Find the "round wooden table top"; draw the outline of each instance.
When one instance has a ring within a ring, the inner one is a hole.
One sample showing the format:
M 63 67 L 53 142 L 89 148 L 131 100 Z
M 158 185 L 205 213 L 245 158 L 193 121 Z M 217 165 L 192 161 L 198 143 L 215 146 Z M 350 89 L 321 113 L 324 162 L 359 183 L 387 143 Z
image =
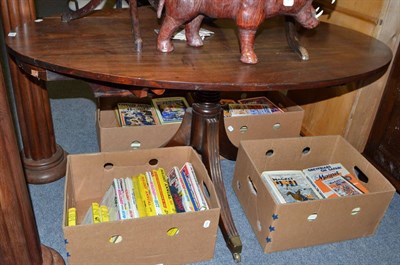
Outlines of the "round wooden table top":
M 386 71 L 392 57 L 392 52 L 385 44 L 366 35 L 338 26 L 322 23 L 314 30 L 301 29 L 299 33 L 299 41 L 308 51 L 310 57 L 309 61 L 302 61 L 288 46 L 285 35 L 283 19 L 268 19 L 259 29 L 255 42 L 255 49 L 259 62 L 254 65 L 248 65 L 241 62 L 237 29 L 233 20 L 216 20 L 212 23 L 202 25 L 215 34 L 205 39 L 203 48 L 194 48 L 186 45 L 185 41 L 174 40 L 175 50 L 171 53 L 161 53 L 156 48 L 156 36 L 155 29 L 160 29 L 160 22 L 156 17 L 155 11 L 148 7 L 139 8 L 141 33 L 143 40 L 143 49 L 141 53 L 134 52 L 132 29 L 128 10 L 98 13 L 67 23 L 61 21 L 60 17 L 46 18 L 42 21 L 25 24 L 17 28 L 15 36 L 9 35 L 6 39 L 9 52 L 19 61 L 51 71 L 77 78 L 96 80 L 119 84 L 171 89 L 221 91 L 258 91 L 315 88 L 320 88 L 362 80 L 369 77 L 382 74 Z

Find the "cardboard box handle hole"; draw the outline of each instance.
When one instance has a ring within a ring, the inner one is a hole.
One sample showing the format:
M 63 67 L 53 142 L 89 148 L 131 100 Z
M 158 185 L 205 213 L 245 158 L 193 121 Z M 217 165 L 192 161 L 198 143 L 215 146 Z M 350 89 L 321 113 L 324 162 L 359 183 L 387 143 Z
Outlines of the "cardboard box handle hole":
M 260 221 L 258 219 L 257 221 L 257 227 L 258 231 L 261 231 L 262 230 L 262 226 Z
M 150 159 L 148 163 L 152 166 L 156 166 L 158 163 L 158 159 Z
M 167 235 L 173 237 L 171 236 L 176 236 L 179 232 L 179 228 L 175 227 L 173 227 L 167 230 Z
M 357 207 L 353 209 L 351 213 L 352 216 L 358 215 L 360 213 L 361 209 L 360 207 Z
M 271 157 L 274 153 L 274 150 L 270 149 L 271 150 L 266 151 L 266 155 L 267 157 Z
M 303 147 L 302 153 L 303 155 L 307 155 L 311 152 L 311 148 L 309 147 L 305 147 L 304 149 Z
M 369 180 L 366 174 L 360 169 L 356 166 L 354 166 L 354 171 L 357 178 L 361 181 L 365 183 L 368 183 Z
M 123 239 L 122 236 L 118 235 L 114 235 L 110 237 L 109 240 L 110 243 L 115 244 L 121 243 Z
M 257 189 L 254 184 L 251 178 L 249 177 L 251 176 L 247 176 L 249 187 L 249 188 L 252 194 L 253 193 L 255 195 L 257 195 Z
M 202 184 L 203 188 L 203 194 L 205 194 L 207 198 L 211 198 L 209 197 L 211 196 L 209 190 L 207 186 L 204 182 L 202 182 L 203 186 Z
M 242 126 L 241 126 L 239 130 L 241 133 L 246 133 L 248 130 L 248 126 L 244 126 L 246 125 Z
M 281 128 L 281 124 L 280 123 L 276 123 L 271 127 L 275 130 L 277 130 Z
M 103 167 L 105 168 L 103 169 L 110 170 L 113 168 L 113 165 L 114 167 L 113 163 L 105 163 Z
M 237 190 L 240 190 L 241 186 L 240 180 L 239 182 L 238 180 L 236 184 L 237 186 Z
M 314 214 L 309 215 L 307 219 L 309 222 L 312 222 L 316 220 L 318 216 L 318 214 L 316 213 L 312 213 Z
M 135 150 L 140 148 L 141 146 L 141 142 L 136 140 L 134 142 L 133 140 L 131 144 L 130 145 L 131 149 Z

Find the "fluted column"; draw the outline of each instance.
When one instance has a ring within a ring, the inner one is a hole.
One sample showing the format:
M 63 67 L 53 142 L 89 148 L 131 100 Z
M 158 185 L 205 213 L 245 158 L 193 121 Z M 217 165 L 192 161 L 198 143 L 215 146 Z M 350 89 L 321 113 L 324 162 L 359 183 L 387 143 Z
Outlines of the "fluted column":
M 10 58 L 9 63 L 20 129 L 23 145 L 23 164 L 28 182 L 36 184 L 47 183 L 56 180 L 65 176 L 66 164 L 66 153 L 61 147 L 56 144 L 49 100 L 48 93 L 44 82 L 37 79 L 24 73 L 17 65 L 14 58 Z M 0 0 L 4 31 L 7 34 L 24 23 L 35 19 L 35 8 L 33 0 Z
M 39 238 L 31 203 L 21 161 L 11 115 L 8 102 L 6 97 L 7 93 L 4 82 L 3 75 L 3 70 L 0 65 L 0 154 L 0 195 L 0 265 L 24 265 L 55 264 L 60 265 L 65 263 L 58 253 L 52 249 L 40 244 Z

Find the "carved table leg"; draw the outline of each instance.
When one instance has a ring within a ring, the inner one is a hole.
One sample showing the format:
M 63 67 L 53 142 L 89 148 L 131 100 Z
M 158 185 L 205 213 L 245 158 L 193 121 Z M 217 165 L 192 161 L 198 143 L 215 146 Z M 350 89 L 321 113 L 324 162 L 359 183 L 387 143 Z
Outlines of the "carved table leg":
M 74 11 L 69 9 L 68 11 L 62 14 L 61 19 L 64 22 L 69 22 L 69 21 L 83 17 L 95 10 L 95 8 L 104 0 L 92 0 L 85 5 L 85 6 Z
M 289 46 L 301 59 L 302 60 L 308 60 L 309 56 L 308 52 L 304 47 L 300 45 L 297 35 L 295 27 L 295 22 L 293 18 L 286 15 L 285 20 L 285 28 L 286 38 Z
M 17 110 L 20 130 L 22 135 L 24 164 L 28 181 L 37 184 L 51 182 L 65 176 L 66 168 L 66 154 L 62 148 L 56 144 L 47 89 L 44 87 L 44 83 L 36 80 L 22 72 L 14 61 L 10 59 L 9 64 Z M 33 0 L 1 0 L 1 14 L 5 35 L 21 24 L 34 19 L 36 14 Z
M 221 108 L 219 104 L 211 103 L 194 103 L 192 106 L 192 124 L 191 145 L 202 155 L 202 159 L 208 171 L 215 186 L 221 207 L 220 228 L 227 244 L 236 262 L 240 262 L 241 258 L 242 244 L 234 223 L 226 195 L 225 187 L 223 181 L 220 163 L 219 140 L 219 125 L 221 112 Z
M 4 85 L 2 67 L 0 66 L 0 149 L 2 156 L 0 160 L 0 260 L 0 264 L 30 265 L 47 264 L 51 264 L 58 265 L 65 264 L 63 259 L 57 252 L 52 249 L 40 244 L 34 216 L 20 158 L 12 120 L 7 99 L 6 98 L 7 92 Z

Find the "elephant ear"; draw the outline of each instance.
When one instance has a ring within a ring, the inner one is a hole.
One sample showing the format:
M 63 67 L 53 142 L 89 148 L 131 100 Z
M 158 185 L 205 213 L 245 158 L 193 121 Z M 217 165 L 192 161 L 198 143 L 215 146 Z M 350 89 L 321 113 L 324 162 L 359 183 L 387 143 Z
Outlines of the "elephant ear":
M 156 10 L 158 10 L 159 0 L 148 0 L 149 4 Z

